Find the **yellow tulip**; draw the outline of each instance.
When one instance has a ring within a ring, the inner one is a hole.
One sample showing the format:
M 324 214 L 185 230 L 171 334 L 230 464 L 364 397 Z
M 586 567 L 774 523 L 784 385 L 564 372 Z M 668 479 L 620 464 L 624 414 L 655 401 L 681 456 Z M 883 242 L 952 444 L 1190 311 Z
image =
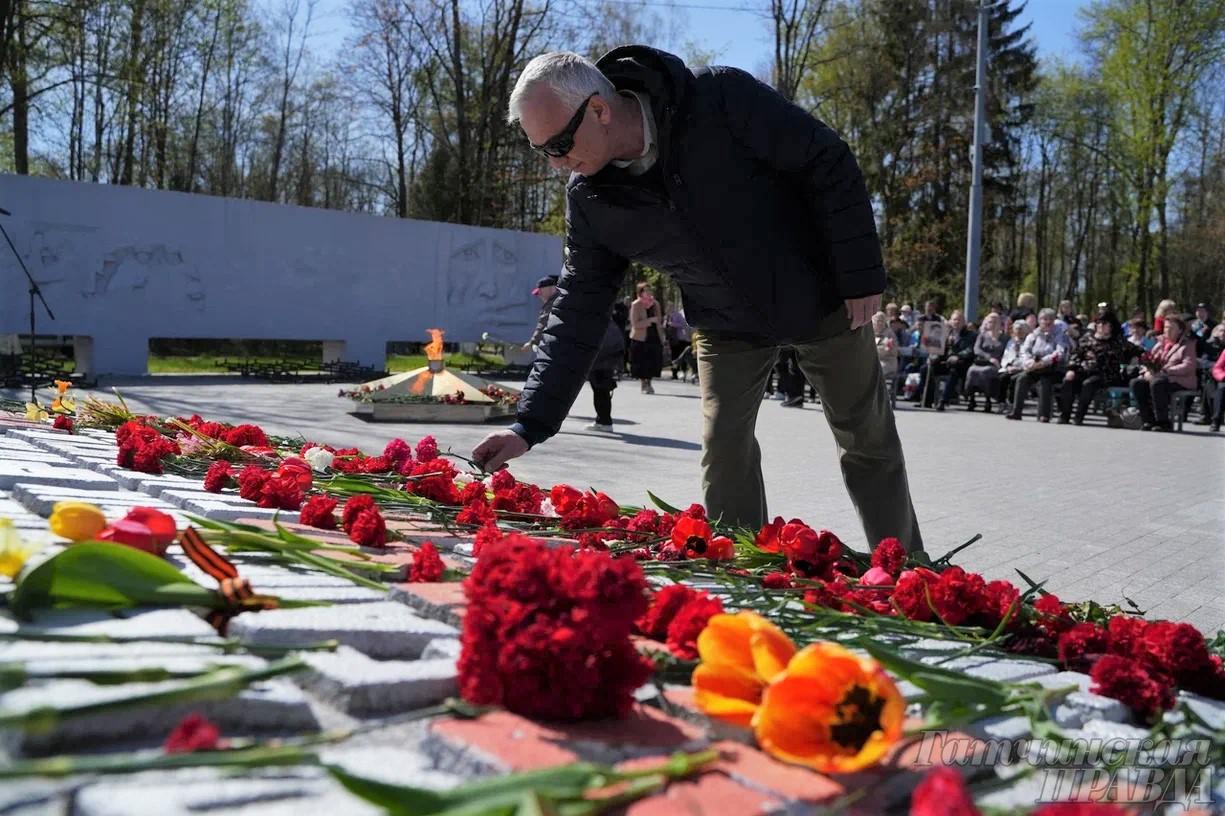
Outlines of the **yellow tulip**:
M 901 740 L 905 701 L 892 680 L 875 660 L 860 656 L 833 642 L 816 642 L 795 653 L 784 670 L 770 681 L 753 716 L 752 726 L 760 748 L 777 758 L 806 766 L 823 773 L 849 773 L 875 765 Z
M 55 503 L 49 522 L 51 532 L 75 542 L 93 539 L 107 526 L 106 518 L 100 509 L 94 505 L 84 502 L 67 501 Z
M 6 518 L 0 518 L 0 575 L 12 579 L 18 574 L 30 556 L 37 551 L 38 547 L 24 543 L 18 534 L 11 520 Z
M 735 615 L 725 614 L 712 616 L 696 641 L 701 662 L 695 669 L 692 678 L 696 705 L 699 710 L 711 717 L 737 725 L 748 726 L 757 710 L 767 685 L 784 670 L 797 648 L 778 627 L 756 613 L 742 611 Z

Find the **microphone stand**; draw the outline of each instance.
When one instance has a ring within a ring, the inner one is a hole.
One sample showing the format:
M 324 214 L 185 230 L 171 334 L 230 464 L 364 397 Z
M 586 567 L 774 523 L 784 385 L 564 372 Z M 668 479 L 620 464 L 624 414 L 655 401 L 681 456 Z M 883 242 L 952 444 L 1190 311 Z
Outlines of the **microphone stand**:
M 0 231 L 29 282 L 29 312 L 31 347 L 31 402 L 36 403 L 36 391 L 38 382 L 36 374 L 37 362 L 36 333 L 35 329 L 36 321 L 35 296 L 41 302 L 50 319 L 55 321 L 55 317 L 47 303 L 37 282 L 29 271 L 2 222 L 0 222 Z M 8 211 L 0 207 L 0 215 L 7 216 L 12 214 Z

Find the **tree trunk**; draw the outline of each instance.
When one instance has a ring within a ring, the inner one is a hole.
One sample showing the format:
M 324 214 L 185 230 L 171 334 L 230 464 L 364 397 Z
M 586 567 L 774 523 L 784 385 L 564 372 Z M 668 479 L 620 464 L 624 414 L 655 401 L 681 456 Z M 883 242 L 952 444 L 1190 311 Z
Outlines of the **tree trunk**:
M 125 135 L 122 150 L 122 161 L 118 183 L 122 185 L 131 185 L 133 180 L 136 136 L 138 127 L 137 117 L 138 103 L 144 79 L 141 75 L 141 65 L 143 53 L 143 33 L 145 0 L 134 0 L 131 13 L 129 40 L 129 48 L 124 73 L 124 80 L 126 95 L 126 118 Z
M 25 13 L 21 0 L 13 0 L 13 42 L 9 54 L 10 64 L 9 68 L 12 97 L 12 113 L 15 172 L 20 175 L 29 175 L 29 91 L 27 71 L 27 35 Z

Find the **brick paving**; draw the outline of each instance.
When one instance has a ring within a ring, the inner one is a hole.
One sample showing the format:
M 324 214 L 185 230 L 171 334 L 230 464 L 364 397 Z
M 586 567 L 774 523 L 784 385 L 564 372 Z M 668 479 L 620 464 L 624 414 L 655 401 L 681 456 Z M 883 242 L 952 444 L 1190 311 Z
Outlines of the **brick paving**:
M 941 414 L 899 403 L 897 420 L 908 463 L 913 497 L 929 552 L 938 555 L 981 532 L 984 538 L 958 556 L 957 563 L 986 575 L 1020 581 L 1016 568 L 1067 600 L 1091 598 L 1108 603 L 1132 599 L 1151 616 L 1189 621 L 1210 634 L 1225 627 L 1225 435 L 1190 423 L 1183 434 L 1159 434 L 1107 429 L 1100 416 L 1091 415 L 1083 427 L 1038 424 L 1031 408 L 1021 424 L 955 407 Z M 560 434 L 511 466 L 520 477 L 544 485 L 567 481 L 604 490 L 623 503 L 648 503 L 647 489 L 677 505 L 700 500 L 699 473 L 701 422 L 697 386 L 663 379 L 654 396 L 642 395 L 631 381 L 614 392 L 615 436 L 584 431 L 593 418 L 589 392 L 585 387 Z M 414 439 L 428 432 L 459 453 L 468 453 L 490 428 L 473 425 L 370 423 L 351 415 L 352 403 L 336 397 L 336 385 L 263 385 L 228 377 L 152 377 L 118 385 L 131 406 L 163 415 L 201 414 L 209 419 L 256 422 L 276 432 L 376 450 L 395 435 Z M 758 426 L 771 512 L 833 530 L 850 545 L 863 550 L 867 544 L 842 481 L 832 437 L 816 405 L 786 410 L 776 401 L 763 401 Z M 26 461 L 11 469 L 39 470 Z
M 624 811 L 631 814 L 818 813 L 824 806 L 850 802 L 849 814 L 900 810 L 931 756 L 919 744 L 904 746 L 873 770 L 831 778 L 780 763 L 739 742 L 692 710 L 687 689 L 672 687 L 659 697 L 646 688 L 629 719 L 572 725 L 542 724 L 500 711 L 470 722 L 450 719 L 382 725 L 362 717 L 396 715 L 454 694 L 463 596 L 458 584 L 408 585 L 400 572 L 387 574 L 388 592 L 362 589 L 324 574 L 281 568 L 256 555 L 236 555 L 240 571 L 257 586 L 287 597 L 332 600 L 332 607 L 276 610 L 235 618 L 230 635 L 248 644 L 306 645 L 334 638 L 342 644 L 335 652 L 304 652 L 308 670 L 260 682 L 229 697 L 191 705 L 149 706 L 61 719 L 38 731 L 4 733 L 0 745 L 0 767 L 15 759 L 61 751 L 93 753 L 155 747 L 185 712 L 201 710 L 230 736 L 289 736 L 375 723 L 364 733 L 325 750 L 325 761 L 377 779 L 445 789 L 469 777 L 584 759 L 637 766 L 680 749 L 718 748 L 722 758 L 714 767 Z M 1023 492 L 981 483 L 980 473 L 1009 474 L 1017 467 L 994 439 L 1007 431 L 1033 461 L 1044 461 L 1039 434 L 1095 433 L 1082 454 L 1067 442 L 1045 453 L 1054 458 L 1041 484 L 1024 495 L 1050 505 L 1040 516 L 1053 533 L 1025 549 L 1036 565 L 1015 551 L 996 562 L 996 572 L 1020 562 L 1038 578 L 1055 563 L 1065 576 L 1086 558 L 1044 542 L 1068 540 L 1096 523 L 1080 518 L 1101 503 L 1115 531 L 1154 504 L 1138 500 L 1166 492 L 1142 483 L 1144 493 L 1116 507 L 1092 477 L 1112 464 L 1107 455 L 1082 463 L 1106 438 L 1099 429 L 1005 427 L 996 417 L 904 413 L 899 418 L 912 461 L 917 504 L 930 532 L 944 518 L 951 539 L 987 526 L 991 513 L 968 516 L 964 506 L 987 494 L 1004 507 L 1016 507 Z M 225 809 L 228 813 L 375 813 L 315 767 L 291 767 L 239 774 L 201 769 L 105 779 L 30 780 L 0 786 L 0 812 L 173 815 Z M 229 493 L 202 504 L 200 489 L 178 480 L 114 470 L 110 437 L 94 432 L 71 436 L 0 420 L 0 461 L 21 461 L 26 469 L 0 488 L 0 512 L 32 539 L 50 540 L 45 517 L 59 497 L 92 499 L 119 512 L 139 501 L 267 526 L 259 509 Z M 625 501 L 642 501 L 649 486 L 677 503 L 696 499 L 696 394 L 686 385 L 665 383 L 655 398 L 627 394 L 618 407 L 629 433 L 613 438 L 585 435 L 576 416 L 557 441 L 521 462 L 520 476 L 543 483 L 591 481 Z M 201 643 L 151 643 L 151 637 L 205 637 L 212 630 L 192 612 L 172 608 L 122 616 L 67 610 L 41 614 L 27 624 L 0 611 L 0 635 L 50 633 L 143 639 L 137 644 L 47 642 L 0 638 L 0 663 L 22 663 L 45 673 L 59 668 L 125 670 L 158 666 L 188 670 L 215 663 L 259 667 L 268 661 L 255 655 L 224 655 Z M 347 415 L 333 395 L 312 386 L 230 386 L 219 380 L 196 386 L 159 381 L 125 390 L 131 406 L 164 414 L 200 412 L 210 418 L 258 422 L 273 431 L 378 449 L 393 434 L 414 438 L 428 431 L 463 451 L 483 435 L 483 428 L 367 425 Z M 860 545 L 847 501 L 830 463 L 790 461 L 801 437 L 833 459 L 817 410 L 791 411 L 766 402 L 761 431 L 776 512 L 805 514 Z M 1051 688 L 1079 686 L 1052 713 L 1069 737 L 1142 737 L 1119 703 L 1088 692 L 1088 678 L 1033 661 L 975 656 L 946 660 L 962 644 L 930 640 L 909 645 L 906 655 L 984 677 L 1033 680 Z M 1204 577 L 1218 567 L 1204 543 L 1198 556 L 1182 549 L 1187 530 L 1220 530 L 1220 496 L 1206 496 L 1199 520 L 1184 528 L 1158 524 L 1128 542 L 1151 554 L 1153 540 L 1168 542 L 1187 558 L 1155 557 L 1136 562 L 1174 598 L 1190 598 L 1201 583 L 1205 599 L 1191 613 L 1221 602 Z M 111 699 L 130 690 L 75 679 L 35 679 L 23 687 L 0 692 L 0 712 L 34 711 L 46 702 L 86 704 Z M 441 530 L 423 521 L 391 521 L 408 539 L 380 554 L 385 563 L 402 564 L 420 540 L 436 539 L 452 564 L 465 565 L 466 540 L 440 538 Z M 1028 721 L 1014 717 L 979 722 L 962 734 L 943 734 L 956 751 L 971 751 L 978 739 L 1023 735 Z M 1199 440 L 1186 449 L 1214 455 L 1190 462 L 1204 480 L 1220 482 L 1219 442 Z M 999 808 L 1030 804 L 1035 795 L 1030 781 L 990 794 Z M 961 457 L 976 466 L 949 469 L 943 447 L 976 443 L 992 457 Z M 1214 728 L 1225 728 L 1225 703 L 1187 698 Z M 1181 440 L 1168 438 L 1140 454 L 1160 468 Z M 988 555 L 1022 547 L 1027 538 L 989 535 Z M 204 579 L 173 546 L 168 557 L 199 581 Z M 959 434 L 934 430 L 933 421 L 967 423 Z M 1190 467 L 1185 459 L 1168 467 L 1173 485 Z M 1032 517 L 998 509 L 996 521 Z M 1037 466 L 1026 461 L 1020 485 Z M 1091 583 L 1085 591 L 1101 599 L 1101 588 Z M 903 682 L 908 698 L 918 690 Z

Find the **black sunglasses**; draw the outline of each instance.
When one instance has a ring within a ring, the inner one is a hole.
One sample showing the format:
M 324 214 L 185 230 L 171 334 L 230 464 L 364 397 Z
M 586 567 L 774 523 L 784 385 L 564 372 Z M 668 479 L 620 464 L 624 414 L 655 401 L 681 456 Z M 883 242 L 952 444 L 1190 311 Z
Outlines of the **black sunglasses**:
M 560 132 L 540 145 L 529 143 L 532 149 L 548 157 L 561 158 L 567 155 L 574 147 L 574 136 L 581 125 L 590 99 L 599 94 L 597 92 L 590 95 L 584 100 L 567 124 Z

